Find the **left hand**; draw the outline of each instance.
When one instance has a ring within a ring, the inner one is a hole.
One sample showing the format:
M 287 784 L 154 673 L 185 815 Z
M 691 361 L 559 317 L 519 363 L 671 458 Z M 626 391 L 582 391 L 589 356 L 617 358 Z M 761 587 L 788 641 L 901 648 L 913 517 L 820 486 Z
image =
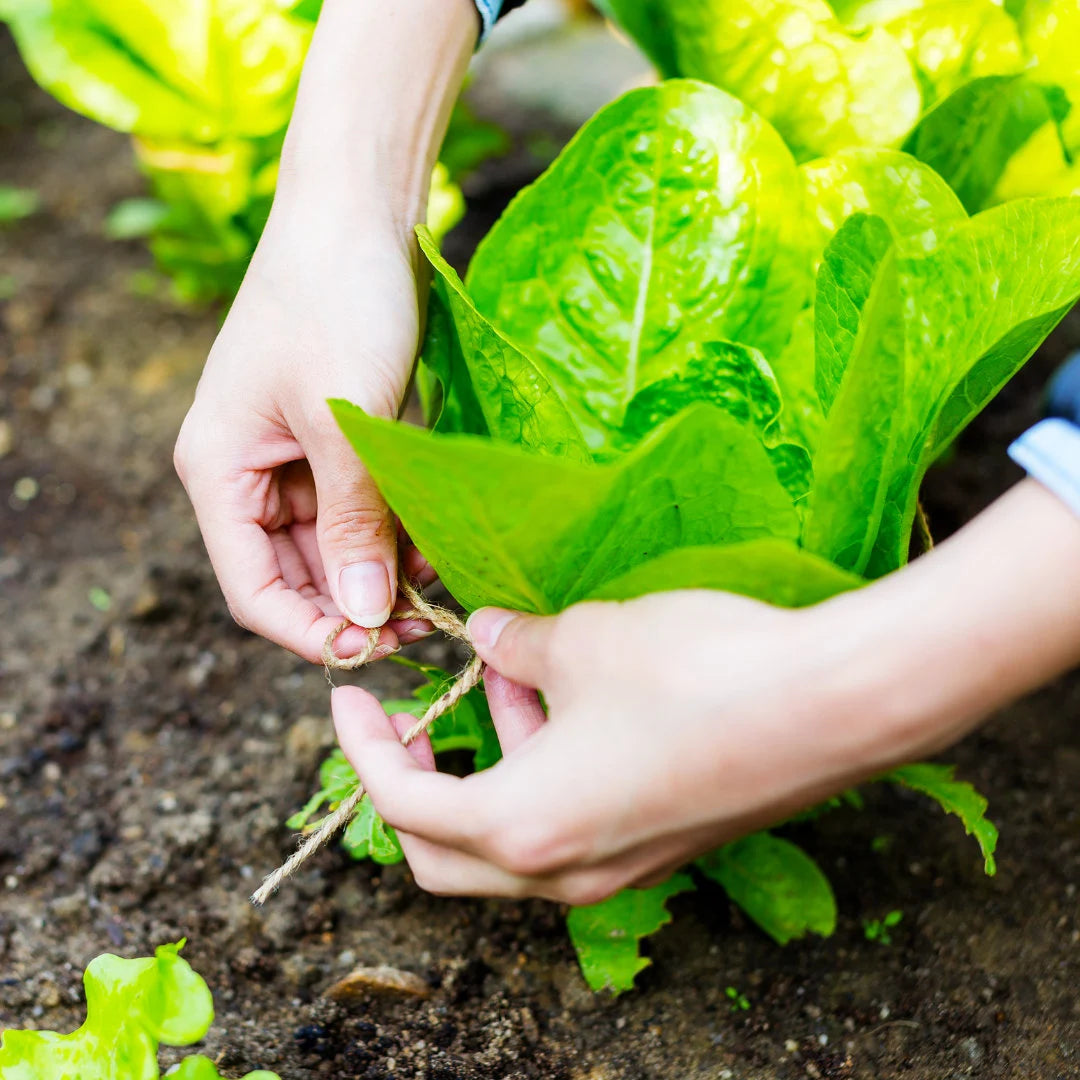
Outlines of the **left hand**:
M 822 638 L 821 618 L 721 593 L 682 592 L 652 596 L 628 603 L 584 604 L 548 619 L 485 608 L 470 620 L 469 630 L 488 668 L 485 687 L 505 759 L 489 771 L 463 779 L 438 773 L 426 736 L 405 750 L 397 739 L 415 720 L 405 714 L 388 719 L 375 698 L 352 686 L 334 691 L 334 714 L 340 741 L 384 819 L 397 829 L 407 859 L 420 886 L 437 894 L 536 895 L 573 904 L 593 903 L 628 885 L 661 880 L 681 864 L 735 836 L 775 821 L 842 788 L 861 770 L 852 761 L 854 737 L 839 704 L 806 691 L 826 684 L 821 671 L 842 664 L 843 642 Z M 550 714 L 546 716 L 535 689 L 542 690 Z

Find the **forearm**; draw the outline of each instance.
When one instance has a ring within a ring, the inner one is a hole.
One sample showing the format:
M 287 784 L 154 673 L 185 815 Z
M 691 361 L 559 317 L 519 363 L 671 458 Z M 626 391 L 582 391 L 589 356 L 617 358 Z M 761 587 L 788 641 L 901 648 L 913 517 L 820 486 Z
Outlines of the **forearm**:
M 309 52 L 283 154 L 276 207 L 303 207 L 309 213 L 339 214 L 339 207 L 348 206 L 355 220 L 386 224 L 408 238 L 414 225 L 424 219 L 431 171 L 478 35 L 479 21 L 473 0 L 326 0 Z
M 846 673 L 859 703 L 854 720 L 862 726 L 863 751 L 883 765 L 937 751 L 959 738 L 989 714 L 1080 663 L 1080 520 L 1062 501 L 1034 480 L 1023 480 L 964 529 L 901 572 L 827 605 L 835 632 L 850 652 Z

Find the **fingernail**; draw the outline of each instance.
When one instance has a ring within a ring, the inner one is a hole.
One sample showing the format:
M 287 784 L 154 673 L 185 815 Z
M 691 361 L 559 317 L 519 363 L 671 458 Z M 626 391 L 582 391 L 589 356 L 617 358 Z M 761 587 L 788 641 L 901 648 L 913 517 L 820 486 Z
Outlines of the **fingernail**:
M 388 657 L 399 651 L 399 648 L 391 645 L 379 645 L 372 654 L 372 660 L 377 661 Z
M 466 629 L 473 642 L 480 648 L 493 649 L 506 626 L 516 617 L 518 613 L 497 608 L 490 607 L 480 609 L 472 613 L 467 621 Z
M 382 562 L 371 561 L 346 566 L 339 574 L 339 592 L 344 613 L 354 624 L 367 628 L 379 628 L 386 622 L 391 612 L 392 604 L 388 571 Z

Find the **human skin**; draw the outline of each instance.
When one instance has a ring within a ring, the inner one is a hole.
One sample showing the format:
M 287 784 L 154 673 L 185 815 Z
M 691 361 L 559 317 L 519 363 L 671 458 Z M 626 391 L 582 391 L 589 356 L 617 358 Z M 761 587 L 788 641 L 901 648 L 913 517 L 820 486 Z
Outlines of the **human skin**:
M 434 893 L 543 897 L 574 904 L 593 903 L 628 885 L 649 884 L 716 845 L 784 818 L 895 765 L 941 751 L 1001 707 L 1080 662 L 1080 521 L 1059 499 L 1033 480 L 1024 480 L 936 550 L 874 584 L 807 609 L 785 610 L 731 594 L 690 591 L 654 595 L 625 603 L 587 603 L 545 619 L 490 608 L 474 613 L 468 625 L 478 652 L 488 664 L 487 694 L 505 758 L 491 770 L 463 779 L 436 772 L 430 742 L 421 738 L 405 750 L 397 740 L 415 718 L 385 715 L 377 700 L 357 687 L 340 687 L 332 697 L 339 741 L 384 819 L 396 828 L 417 883 Z
M 207 548 L 231 612 L 240 624 L 314 662 L 344 613 L 359 627 L 383 627 L 395 603 L 400 530 L 375 485 L 357 460 L 328 409 L 327 398 L 348 398 L 376 416 L 397 417 L 412 373 L 420 327 L 415 223 L 424 220 L 433 164 L 480 28 L 472 0 L 325 0 L 308 58 L 285 145 L 273 210 L 241 289 L 213 348 L 176 446 L 175 465 L 195 508 Z M 430 630 L 424 623 L 394 621 L 381 632 L 381 656 Z M 420 554 L 402 539 L 401 554 L 407 573 L 422 580 L 431 575 Z M 338 655 L 353 655 L 367 642 L 364 631 L 351 627 L 336 640 Z

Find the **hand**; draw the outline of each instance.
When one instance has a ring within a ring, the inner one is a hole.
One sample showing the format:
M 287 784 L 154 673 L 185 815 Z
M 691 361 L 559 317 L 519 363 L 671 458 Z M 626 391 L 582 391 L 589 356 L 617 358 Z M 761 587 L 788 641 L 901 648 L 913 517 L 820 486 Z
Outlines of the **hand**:
M 661 879 L 693 857 L 743 832 L 775 821 L 844 787 L 855 771 L 848 758 L 848 729 L 839 703 L 805 691 L 826 684 L 827 667 L 842 662 L 843 645 L 822 642 L 818 618 L 726 594 L 687 592 L 650 596 L 627 604 L 585 604 L 549 619 L 489 609 L 476 613 L 468 625 L 479 652 L 489 665 L 485 686 L 505 759 L 491 770 L 463 780 L 437 773 L 427 740 L 402 749 L 397 738 L 414 720 L 405 715 L 388 720 L 374 699 L 354 687 L 333 693 L 339 740 L 384 818 L 398 829 L 404 851 L 421 886 L 434 892 L 540 896 L 576 904 L 595 902 L 624 886 Z M 523 686 L 542 688 L 550 717 L 546 717 L 535 692 Z
M 176 468 L 192 500 L 212 562 L 233 616 L 241 624 L 315 662 L 343 614 L 360 627 L 383 627 L 395 602 L 398 554 L 397 523 L 335 422 L 325 401 L 330 396 L 348 397 L 374 415 L 395 418 L 407 386 L 417 346 L 418 324 L 417 288 L 410 251 L 390 230 L 355 236 L 323 206 L 317 216 L 285 213 L 272 219 L 239 294 L 213 348 L 175 449 Z M 429 630 L 426 623 L 394 623 L 382 632 L 381 656 Z M 335 644 L 340 655 L 353 655 L 365 642 L 363 631 L 349 628 Z M 415 549 L 405 549 L 406 571 L 418 575 L 425 565 Z
M 424 219 L 432 166 L 473 49 L 479 20 L 472 0 L 397 0 L 393 5 L 325 0 L 305 67 L 283 154 L 274 209 L 237 299 L 215 344 L 176 447 L 175 464 L 194 505 L 213 565 L 236 621 L 315 662 L 325 641 L 344 615 L 360 627 L 381 628 L 395 605 L 399 531 L 381 496 L 339 430 L 326 404 L 327 397 L 347 397 L 373 415 L 396 418 L 415 360 L 419 326 L 413 226 Z M 413 620 L 382 629 L 382 656 L 430 629 Z M 407 544 L 401 556 L 406 573 L 425 582 L 431 575 L 419 554 Z M 366 642 L 365 633 L 350 627 L 334 645 L 340 656 L 354 655 Z
M 487 608 L 474 614 L 468 625 L 478 652 L 491 667 L 484 681 L 505 759 L 487 772 L 461 779 L 435 772 L 430 743 L 421 738 L 406 751 L 397 740 L 414 719 L 403 715 L 388 721 L 375 699 L 355 687 L 335 690 L 333 705 L 339 740 L 381 814 L 397 830 L 418 884 L 437 893 L 544 897 L 575 904 L 593 903 L 629 884 L 650 884 L 717 844 L 776 821 L 894 765 L 944 748 L 997 708 L 1080 661 L 1080 523 L 1063 504 L 1034 481 L 1024 481 L 956 536 L 910 566 L 876 584 L 803 611 L 786 611 L 740 597 L 706 591 L 662 594 L 623 604 L 585 604 L 548 619 Z M 534 693 L 521 685 L 542 689 L 548 716 Z

